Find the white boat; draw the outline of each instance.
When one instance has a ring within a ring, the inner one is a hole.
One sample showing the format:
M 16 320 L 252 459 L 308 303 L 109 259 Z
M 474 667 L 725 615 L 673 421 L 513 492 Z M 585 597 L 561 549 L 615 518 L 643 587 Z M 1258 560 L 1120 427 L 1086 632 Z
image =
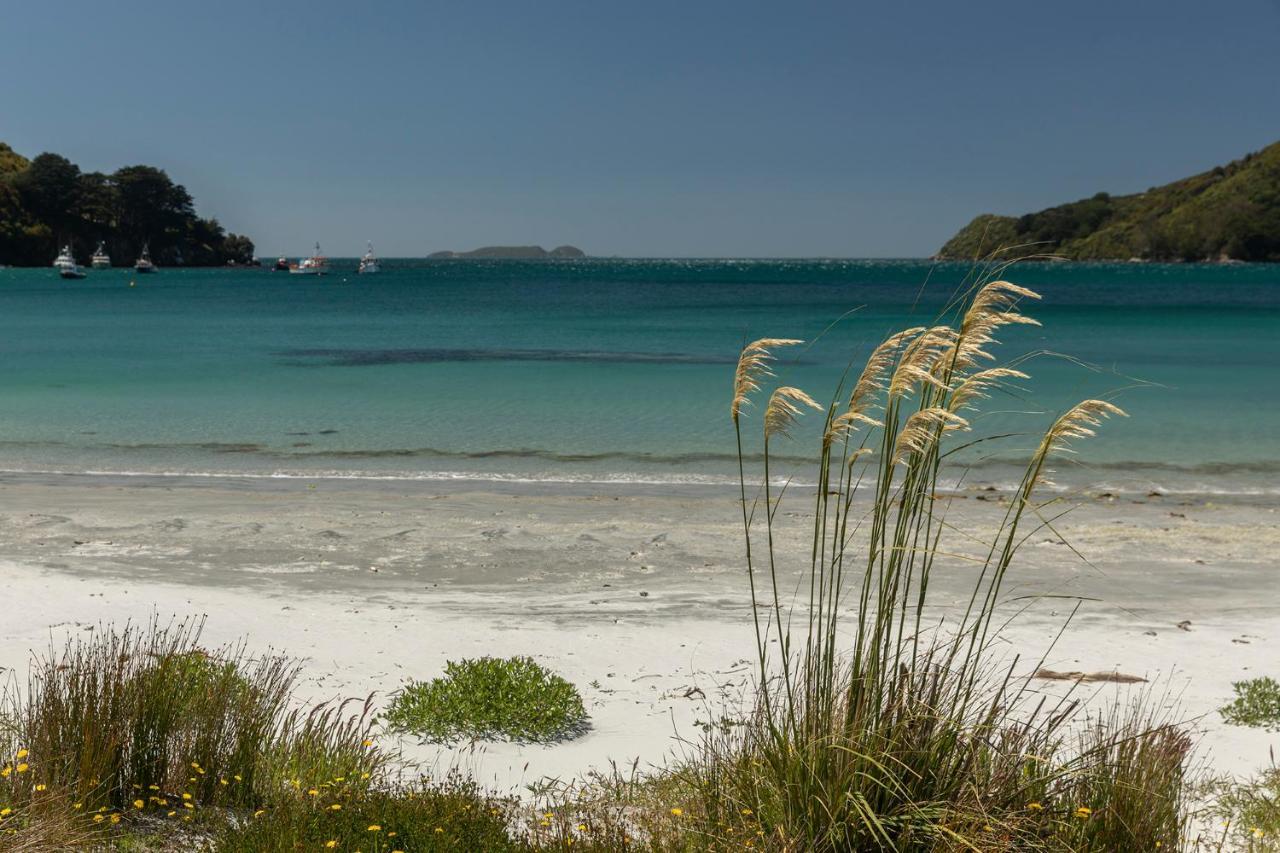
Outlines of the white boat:
M 111 267 L 111 260 L 105 249 L 105 244 L 101 241 L 91 258 L 91 265 L 93 269 L 103 269 Z
M 61 270 L 67 268 L 77 268 L 72 251 L 71 247 L 68 243 L 61 251 L 52 264 L 54 268 Z
M 312 256 L 302 260 L 298 264 L 290 266 L 289 271 L 292 274 L 315 275 L 326 275 L 329 271 L 329 261 L 321 252 L 318 241 L 315 246 L 315 252 Z
M 156 268 L 150 257 L 148 244 L 144 244 L 142 251 L 135 263 L 135 272 L 139 274 L 148 274 L 156 272 Z
M 371 242 L 367 244 L 367 250 L 360 260 L 357 271 L 358 274 L 374 274 L 380 272 L 380 262 L 373 252 Z

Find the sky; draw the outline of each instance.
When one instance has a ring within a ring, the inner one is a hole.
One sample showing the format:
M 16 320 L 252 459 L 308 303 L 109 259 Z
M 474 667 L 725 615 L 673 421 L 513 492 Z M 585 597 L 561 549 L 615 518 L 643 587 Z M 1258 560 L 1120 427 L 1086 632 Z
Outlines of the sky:
M 192 192 L 199 212 L 253 238 L 262 256 L 305 253 L 317 239 L 329 255 L 359 255 L 368 239 L 384 257 L 495 244 L 572 244 L 600 256 L 913 257 L 929 255 L 976 213 L 1020 213 L 1094 194 L 1136 192 L 1223 163 L 1280 139 L 1280 0 L 1080 0 L 1070 3 L 904 0 L 894 3 L 731 0 L 378 2 L 77 2 L 0 0 L 0 139 L 27 156 L 54 150 L 92 171 L 139 163 L 160 166 Z

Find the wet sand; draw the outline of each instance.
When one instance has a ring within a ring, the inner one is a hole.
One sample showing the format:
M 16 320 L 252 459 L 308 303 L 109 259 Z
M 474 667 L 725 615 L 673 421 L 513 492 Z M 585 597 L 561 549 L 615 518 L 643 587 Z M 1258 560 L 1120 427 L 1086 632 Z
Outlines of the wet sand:
M 642 766 L 660 763 L 698 734 L 693 722 L 718 712 L 750 685 L 753 648 L 737 501 L 732 490 L 713 487 L 614 488 L 442 483 L 6 475 L 0 479 L 0 580 L 11 601 L 0 623 L 0 666 L 24 674 L 29 652 L 106 622 L 204 615 L 210 646 L 245 638 L 251 649 L 281 651 L 306 658 L 302 701 L 375 694 L 378 702 L 408 679 L 436 676 L 448 658 L 529 653 L 580 685 L 593 728 L 577 741 L 546 747 L 497 744 L 457 752 L 401 741 L 408 758 L 438 767 L 455 761 L 500 788 L 639 759 Z M 1052 670 L 1126 673 L 1149 679 L 1138 685 L 1086 684 L 1075 689 L 1100 707 L 1111 696 L 1147 689 L 1203 732 L 1201 755 L 1222 773 L 1258 770 L 1280 735 L 1224 726 L 1214 710 L 1230 698 L 1231 681 L 1275 672 L 1280 635 L 1280 513 L 1271 505 L 1165 497 L 1091 498 L 1047 506 L 1045 516 L 1070 508 L 1051 528 L 1032 529 L 1003 593 L 1010 611 L 1026 607 L 1002 637 L 1019 673 L 1031 672 L 1077 602 L 1081 609 L 1043 663 Z M 975 491 L 948 500 L 949 522 L 980 538 L 997 524 L 1004 510 L 999 493 Z M 806 555 L 810 496 L 798 491 L 779 514 L 782 552 Z M 964 598 L 974 570 L 954 560 L 936 570 L 937 614 Z M 801 586 L 803 564 L 784 565 L 786 583 Z M 1061 692 L 1062 682 L 1036 682 L 1038 689 Z

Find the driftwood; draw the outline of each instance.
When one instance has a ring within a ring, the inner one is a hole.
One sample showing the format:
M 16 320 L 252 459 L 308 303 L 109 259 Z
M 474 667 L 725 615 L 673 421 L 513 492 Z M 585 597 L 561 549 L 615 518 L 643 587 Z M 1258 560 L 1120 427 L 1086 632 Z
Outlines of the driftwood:
M 1079 671 L 1058 671 L 1042 668 L 1036 671 L 1033 677 L 1039 679 L 1073 681 L 1087 683 L 1107 682 L 1124 684 L 1146 682 L 1145 678 L 1113 671 L 1109 672 L 1097 672 L 1087 673 Z

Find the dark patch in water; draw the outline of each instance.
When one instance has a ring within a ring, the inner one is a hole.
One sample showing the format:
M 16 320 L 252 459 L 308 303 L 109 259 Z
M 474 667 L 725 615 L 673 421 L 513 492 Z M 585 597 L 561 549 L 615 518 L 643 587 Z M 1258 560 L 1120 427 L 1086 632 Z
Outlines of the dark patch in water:
M 326 429 L 318 431 L 318 435 L 330 435 L 337 434 L 340 430 L 332 429 Z
M 278 357 L 288 359 L 319 359 L 331 366 L 371 366 L 397 364 L 486 361 L 535 361 L 613 363 L 658 363 L 707 365 L 735 363 L 737 357 L 705 355 L 671 352 L 620 352 L 577 350 L 493 349 L 352 349 L 318 348 L 285 350 L 274 354 Z M 304 360 L 298 365 L 311 365 Z

